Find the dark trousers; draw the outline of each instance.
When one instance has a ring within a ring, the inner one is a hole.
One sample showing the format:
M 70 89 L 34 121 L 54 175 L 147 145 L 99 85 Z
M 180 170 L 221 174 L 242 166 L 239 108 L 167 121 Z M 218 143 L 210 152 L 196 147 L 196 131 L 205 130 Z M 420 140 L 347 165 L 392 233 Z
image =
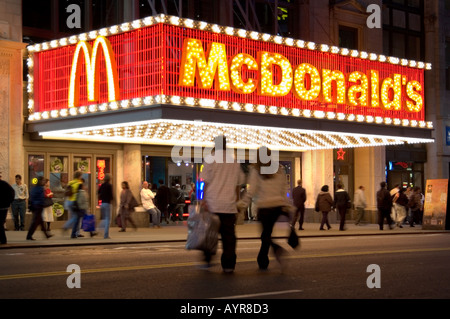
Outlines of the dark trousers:
M 1 209 L 0 212 L 0 244 L 6 244 L 7 242 L 6 234 L 5 231 L 4 224 L 6 220 L 8 209 Z
M 304 206 L 302 207 L 297 207 L 297 209 L 295 213 L 294 220 L 294 226 L 297 219 L 299 222 L 299 229 L 301 229 L 304 222 L 304 218 L 305 208 Z
M 221 236 L 222 244 L 222 249 L 221 264 L 223 269 L 234 269 L 236 264 L 236 242 L 237 240 L 235 232 L 236 214 L 230 213 L 216 213 L 220 220 L 220 227 L 219 231 Z M 205 262 L 210 263 L 212 256 L 213 255 L 209 252 L 204 251 Z
M 47 238 L 48 236 L 44 222 L 42 218 L 42 214 L 43 208 L 41 207 L 37 207 L 39 208 L 33 208 L 32 212 L 33 214 L 33 218 L 27 235 L 27 239 L 31 239 L 35 231 L 40 224 L 42 230 Z
M 378 219 L 379 229 L 382 230 L 383 230 L 384 219 L 386 219 L 388 223 L 389 227 L 391 227 L 392 221 L 393 223 L 391 216 L 391 209 L 379 209 L 379 214 Z
M 261 240 L 261 245 L 260 250 L 257 257 L 257 261 L 260 269 L 267 269 L 269 263 L 269 259 L 268 255 L 270 247 L 272 247 L 276 255 L 283 248 L 272 241 L 272 234 L 274 225 L 282 213 L 282 207 L 274 207 L 272 208 L 264 208 L 258 209 L 258 219 L 261 223 L 262 227 Z
M 345 206 L 341 207 L 337 207 L 340 217 L 340 230 L 344 230 L 346 214 L 347 210 L 347 207 Z
M 411 210 L 411 215 L 410 224 L 411 228 L 414 224 L 418 224 L 420 221 L 420 210 Z
M 330 212 L 326 211 L 322 211 L 322 219 L 320 227 L 320 230 L 321 228 L 322 230 L 325 223 L 329 230 L 331 227 L 328 220 L 328 213 Z

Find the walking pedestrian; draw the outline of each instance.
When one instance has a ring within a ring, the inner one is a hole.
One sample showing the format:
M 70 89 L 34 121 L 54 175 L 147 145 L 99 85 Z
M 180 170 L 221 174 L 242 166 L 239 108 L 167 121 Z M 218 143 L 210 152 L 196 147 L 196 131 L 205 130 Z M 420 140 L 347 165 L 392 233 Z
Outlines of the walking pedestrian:
M 409 200 L 408 205 L 411 210 L 411 214 L 410 227 L 415 227 L 414 224 L 419 224 L 420 220 L 420 212 L 422 208 L 421 198 L 420 187 L 416 186 L 413 189 L 411 196 Z
M 50 232 L 51 230 L 50 228 L 51 222 L 54 222 L 53 207 L 53 193 L 50 188 L 50 183 L 49 179 L 45 179 L 44 183 L 44 201 L 43 216 L 43 220 L 47 227 L 47 231 Z
M 79 234 L 80 226 L 80 222 L 83 216 L 82 212 L 79 208 L 77 198 L 78 200 L 79 186 L 83 183 L 82 174 L 81 170 L 74 173 L 74 179 L 67 184 L 66 191 L 65 195 L 67 196 L 65 205 L 69 212 L 69 218 L 67 222 L 63 226 L 63 232 L 66 232 L 71 226 L 72 230 L 70 238 L 74 239 L 78 237 L 85 237 L 81 234 Z
M 351 205 L 351 201 L 350 196 L 349 196 L 347 191 L 345 191 L 342 184 L 338 184 L 337 186 L 337 190 L 334 195 L 334 202 L 333 206 L 337 209 L 340 217 L 340 223 L 339 230 L 344 232 L 345 228 L 345 221 L 346 217 L 347 209 L 349 209 Z
M 299 179 L 297 182 L 297 187 L 294 188 L 292 192 L 293 202 L 294 206 L 296 207 L 296 211 L 294 216 L 293 227 L 298 219 L 299 223 L 299 230 L 303 230 L 303 227 L 302 227 L 304 220 L 305 207 L 305 203 L 307 199 L 306 191 L 302 186 L 302 180 Z
M 5 231 L 5 224 L 8 210 L 14 200 L 15 196 L 15 191 L 8 182 L 2 180 L 0 171 L 0 195 L 1 193 L 0 200 L 0 244 L 7 244 L 7 239 Z
M 406 194 L 405 195 L 405 190 L 404 188 L 400 188 L 398 192 L 394 195 L 393 202 L 393 203 L 395 210 L 395 222 L 398 228 L 403 228 L 403 226 L 402 225 L 407 215 L 408 203 L 408 198 Z
M 125 232 L 127 227 L 128 220 L 136 231 L 137 227 L 133 220 L 131 216 L 134 211 L 134 207 L 136 207 L 137 203 L 130 189 L 129 190 L 129 185 L 127 181 L 123 181 L 121 187 L 122 185 L 122 191 L 120 195 L 119 213 L 121 216 L 121 227 L 120 232 Z
M 384 219 L 386 219 L 390 229 L 393 229 L 391 214 L 392 205 L 392 201 L 390 193 L 386 188 L 386 182 L 381 182 L 380 185 L 380 189 L 377 193 L 377 207 L 379 214 L 378 213 L 378 218 L 379 230 L 383 230 Z
M 29 198 L 29 193 L 27 185 L 23 183 L 21 175 L 17 174 L 15 177 L 15 182 L 12 186 L 15 192 L 14 200 L 11 206 L 13 218 L 14 220 L 15 230 L 18 231 L 20 230 L 23 231 L 25 226 L 26 202 Z
M 272 234 L 274 226 L 280 216 L 290 212 L 294 213 L 297 209 L 288 202 L 287 194 L 289 190 L 287 185 L 285 171 L 283 166 L 279 165 L 278 170 L 273 174 L 262 174 L 261 166 L 270 166 L 270 163 L 265 165 L 261 162 L 259 154 L 269 154 L 270 150 L 265 147 L 261 147 L 258 151 L 257 163 L 250 166 L 249 181 L 248 180 L 249 187 L 243 201 L 247 207 L 250 203 L 251 199 L 254 198 L 258 209 L 257 213 L 258 219 L 261 223 L 262 227 L 261 237 L 261 246 L 257 258 L 257 262 L 260 270 L 267 270 L 269 263 L 268 253 L 271 246 L 277 260 L 282 266 L 282 257 L 286 250 L 272 240 Z M 290 215 L 289 217 L 293 219 L 292 224 L 295 224 L 295 220 Z M 240 206 L 242 201 L 237 204 Z
M 84 217 L 89 214 L 89 202 L 87 192 L 84 190 L 85 186 L 84 181 L 83 179 L 83 183 L 79 185 L 77 201 L 78 207 L 80 210 L 79 218 L 80 218 L 77 222 L 78 225 L 83 218 Z M 88 233 L 89 231 L 91 237 L 92 237 L 98 234 L 97 233 L 93 227 L 93 230 L 88 230 Z
M 231 150 L 226 149 L 226 137 L 222 135 L 215 138 L 215 149 L 213 153 L 205 158 L 203 170 L 201 176 L 205 182 L 204 191 L 204 200 L 210 213 L 216 214 L 220 220 L 220 227 L 219 231 L 221 235 L 222 247 L 221 265 L 224 273 L 233 273 L 236 263 L 236 241 L 235 226 L 237 218 L 237 203 L 240 185 L 244 184 L 245 175 Z M 209 268 L 212 256 L 211 252 L 204 251 L 206 266 Z
M 159 178 L 159 186 L 156 195 L 156 205 L 159 210 L 160 210 L 161 214 L 161 222 L 162 220 L 162 216 L 164 216 L 164 218 L 167 224 L 169 224 L 168 207 L 170 199 L 170 192 L 169 188 L 165 185 L 163 180 Z
M 108 174 L 106 174 L 102 183 L 98 190 L 98 199 L 101 200 L 101 204 L 100 208 L 101 214 L 101 221 L 99 227 L 100 228 L 104 229 L 104 239 L 110 239 L 109 232 L 110 223 L 111 217 L 111 207 L 113 200 L 113 191 L 112 186 L 110 182 L 112 177 Z
M 317 197 L 316 204 L 317 202 L 318 211 L 322 212 L 322 218 L 319 230 L 325 230 L 322 226 L 326 225 L 329 231 L 331 229 L 331 225 L 329 224 L 328 217 L 329 212 L 333 209 L 334 202 L 332 197 L 329 192 L 329 186 L 327 185 L 323 185 L 325 186 L 322 186 L 321 190 Z
M 37 227 L 40 225 L 43 232 L 47 239 L 53 236 L 47 232 L 44 222 L 42 218 L 42 214 L 44 205 L 44 182 L 45 180 L 43 176 L 39 176 L 37 180 L 37 185 L 31 190 L 30 195 L 30 200 L 31 210 L 33 215 L 32 222 L 28 231 L 26 238 L 28 240 L 36 240 L 32 237 Z
M 153 225 L 154 228 L 160 228 L 161 211 L 156 207 L 153 201 L 155 197 L 155 196 L 152 191 L 149 187 L 149 183 L 145 180 L 142 185 L 142 188 L 140 193 L 141 201 L 143 207 L 151 217 L 151 221 Z
M 365 209 L 367 206 L 367 204 L 365 196 L 365 187 L 361 185 L 355 193 L 354 200 L 354 205 L 357 211 L 357 216 L 356 220 L 355 225 L 359 225 L 363 219 L 365 214 Z

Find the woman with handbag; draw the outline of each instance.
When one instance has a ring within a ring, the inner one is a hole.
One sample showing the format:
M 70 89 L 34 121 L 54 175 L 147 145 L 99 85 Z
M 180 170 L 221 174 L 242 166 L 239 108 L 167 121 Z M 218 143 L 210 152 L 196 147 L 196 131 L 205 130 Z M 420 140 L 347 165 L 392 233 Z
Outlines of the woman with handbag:
M 46 228 L 48 233 L 50 230 L 50 226 L 51 222 L 54 222 L 53 207 L 53 193 L 50 188 L 50 184 L 49 179 L 45 179 L 44 190 L 44 206 L 42 216 L 44 222 L 46 222 L 47 228 Z
M 279 217 L 290 213 L 294 208 L 287 200 L 288 186 L 285 172 L 283 166 L 279 165 L 274 173 L 264 174 L 262 168 L 264 167 L 268 168 L 271 163 L 263 164 L 261 161 L 261 154 L 268 154 L 272 152 L 266 147 L 262 147 L 258 149 L 257 158 L 257 163 L 251 166 L 248 181 L 249 186 L 245 195 L 244 199 L 238 202 L 238 206 L 247 206 L 253 198 L 258 209 L 257 213 L 258 219 L 261 223 L 262 227 L 261 240 L 261 246 L 257 258 L 258 265 L 260 270 L 267 270 L 269 263 L 268 253 L 271 246 L 273 250 L 277 261 L 282 265 L 282 257 L 285 252 L 284 248 L 272 241 L 272 234 L 274 226 Z
M 123 181 L 121 187 L 122 185 L 122 191 L 120 195 L 119 214 L 121 217 L 121 227 L 120 232 L 125 232 L 126 230 L 128 220 L 132 225 L 135 230 L 138 228 L 131 217 L 132 212 L 134 212 L 134 207 L 137 207 L 137 202 L 129 188 L 129 185 L 127 181 Z

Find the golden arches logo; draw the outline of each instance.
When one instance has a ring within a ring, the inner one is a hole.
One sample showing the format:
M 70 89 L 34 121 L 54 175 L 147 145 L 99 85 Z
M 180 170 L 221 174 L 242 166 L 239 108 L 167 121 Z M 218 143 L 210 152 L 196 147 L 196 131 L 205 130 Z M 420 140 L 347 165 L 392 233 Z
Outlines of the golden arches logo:
M 117 70 L 117 65 L 112 47 L 108 39 L 103 36 L 98 36 L 95 40 L 92 47 L 88 42 L 83 41 L 78 42 L 74 53 L 70 77 L 68 100 L 68 108 L 79 106 L 79 97 L 80 85 L 79 76 L 81 72 L 81 62 L 80 58 L 83 53 L 85 62 L 87 82 L 87 87 L 88 101 L 98 101 L 99 91 L 99 70 L 98 66 L 99 56 L 99 48 L 103 50 L 107 75 L 108 101 L 110 102 L 119 100 L 120 95 L 119 88 Z

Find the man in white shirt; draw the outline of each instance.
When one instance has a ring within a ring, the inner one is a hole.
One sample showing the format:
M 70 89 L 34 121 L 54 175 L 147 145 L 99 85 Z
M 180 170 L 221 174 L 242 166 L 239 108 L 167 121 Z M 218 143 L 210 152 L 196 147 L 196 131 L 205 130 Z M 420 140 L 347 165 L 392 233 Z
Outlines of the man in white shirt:
M 219 136 L 215 138 L 215 152 L 209 156 L 205 157 L 205 162 L 201 176 L 205 183 L 204 200 L 210 213 L 216 214 L 220 220 L 220 230 L 223 252 L 221 258 L 221 264 L 224 272 L 229 273 L 234 272 L 236 261 L 236 243 L 235 226 L 237 215 L 237 203 L 239 196 L 240 185 L 245 184 L 245 175 L 236 159 L 232 150 L 226 148 L 226 140 L 224 136 Z M 212 255 L 210 253 L 205 251 L 205 261 L 209 267 Z
M 22 183 L 22 177 L 18 173 L 15 177 L 16 184 L 11 185 L 15 192 L 15 197 L 13 202 L 11 206 L 12 210 L 12 214 L 14 219 L 15 229 L 16 231 L 20 230 L 24 231 L 25 221 L 26 205 L 26 201 L 29 197 L 28 189 L 26 184 Z
M 145 180 L 142 185 L 142 189 L 140 193 L 142 205 L 145 210 L 151 215 L 152 222 L 154 228 L 160 228 L 161 211 L 156 207 L 153 201 L 153 200 L 155 196 L 152 191 L 149 187 L 149 183 Z
M 367 206 L 365 195 L 364 190 L 365 192 L 365 190 L 364 186 L 359 186 L 358 190 L 355 193 L 354 200 L 354 204 L 357 211 L 357 218 L 355 224 L 355 225 L 359 225 L 364 216 L 365 213 L 365 209 Z

